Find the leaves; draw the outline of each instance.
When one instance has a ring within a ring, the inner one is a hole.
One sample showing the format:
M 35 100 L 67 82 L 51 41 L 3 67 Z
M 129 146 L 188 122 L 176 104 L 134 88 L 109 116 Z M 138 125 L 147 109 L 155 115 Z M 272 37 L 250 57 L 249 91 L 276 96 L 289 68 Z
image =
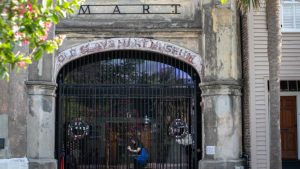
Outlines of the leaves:
M 51 15 L 53 16 L 51 17 L 52 21 L 56 24 L 58 24 L 59 20 L 59 18 L 55 13 Z
M 49 8 L 52 6 L 52 0 L 47 0 L 46 7 Z
M 244 12 L 247 12 L 251 7 L 258 8 L 260 5 L 260 0 L 236 0 L 240 9 Z M 229 0 L 220 0 L 221 4 L 227 4 Z
M 37 61 L 38 60 L 42 57 L 43 51 L 43 49 L 42 48 L 38 48 L 38 49 L 33 55 L 33 59 Z
M 221 0 L 221 3 L 224 4 L 228 3 L 228 0 Z
M 258 8 L 260 5 L 260 0 L 237 0 L 239 6 L 243 12 L 247 12 L 251 7 L 256 8 Z
M 65 17 L 69 14 L 73 14 L 75 9 L 78 9 L 79 6 L 84 0 L 71 0 L 67 1 L 65 0 L 55 1 L 58 2 L 54 5 L 52 0 L 46 0 L 41 3 L 37 0 L 5 0 L 0 3 L 0 74 L 0 78 L 7 79 L 9 78 L 9 70 L 13 69 L 17 65 L 19 69 L 26 68 L 27 65 L 32 63 L 32 60 L 37 60 L 41 58 L 45 52 L 48 53 L 53 53 L 62 44 L 63 38 L 58 36 L 51 39 L 49 39 L 48 34 L 52 27 L 52 23 L 57 24 L 59 20 Z M 16 51 L 16 46 L 22 46 L 26 45 L 30 48 L 31 53 L 27 54 L 21 51 Z

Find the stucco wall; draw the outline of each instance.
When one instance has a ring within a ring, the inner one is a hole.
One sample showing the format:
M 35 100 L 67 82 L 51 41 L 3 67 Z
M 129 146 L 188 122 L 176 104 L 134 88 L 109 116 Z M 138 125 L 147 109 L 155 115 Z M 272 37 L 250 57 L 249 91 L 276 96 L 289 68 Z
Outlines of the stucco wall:
M 72 16 L 62 21 L 59 25 L 59 27 L 86 28 L 111 28 L 115 29 L 124 28 L 151 28 L 149 29 L 158 28 L 178 28 L 199 27 L 201 26 L 200 7 L 202 1 L 198 0 L 159 0 L 115 0 L 111 1 L 109 0 L 99 1 L 91 0 L 87 0 L 84 5 L 121 5 L 117 7 L 121 13 L 142 13 L 142 6 L 120 6 L 123 4 L 130 5 L 141 4 L 139 5 L 146 4 L 150 6 L 150 11 L 153 11 L 153 13 L 169 13 L 175 12 L 175 7 L 170 5 L 172 4 L 177 4 L 181 5 L 177 7 L 180 14 L 106 14 L 102 15 L 96 14 L 92 14 L 78 15 L 79 10 Z M 91 13 L 113 13 L 115 6 L 111 6 L 101 7 L 90 6 Z M 165 6 L 156 6 L 153 4 L 169 4 Z
M 180 31 L 180 30 L 172 32 L 170 31 L 148 31 L 140 32 L 136 31 L 120 32 L 84 32 L 84 34 L 79 32 L 63 31 L 57 30 L 58 34 L 62 33 L 67 35 L 67 37 L 62 45 L 57 52 L 58 53 L 59 53 L 67 49 L 80 44 L 101 39 L 106 39 L 111 37 L 118 38 L 128 38 L 132 37 L 136 38 L 145 37 L 150 39 L 154 39 L 172 43 L 177 45 L 188 49 L 197 53 L 201 53 L 201 31 L 199 30 L 186 30 Z
M 4 80 L 0 80 L 0 138 L 5 138 L 5 148 L 0 150 L 0 158 L 22 157 L 26 156 L 26 115 L 28 111 L 27 99 L 26 88 L 24 82 L 27 78 L 27 71 L 25 70 L 17 73 L 15 72 L 10 73 L 10 81 L 8 82 Z
M 22 157 L 26 156 L 26 142 L 27 144 L 26 137 L 26 115 L 28 111 L 26 88 L 24 83 L 27 79 L 28 71 L 26 70 L 15 71 L 17 70 L 10 72 L 10 81 L 5 81 L 7 80 L 0 79 L 0 138 L 5 138 L 5 149 L 0 149 L 0 159 L 6 158 L 17 157 Z M 28 48 L 23 46 L 24 47 L 16 47 L 16 51 L 20 50 L 26 53 L 28 50 Z

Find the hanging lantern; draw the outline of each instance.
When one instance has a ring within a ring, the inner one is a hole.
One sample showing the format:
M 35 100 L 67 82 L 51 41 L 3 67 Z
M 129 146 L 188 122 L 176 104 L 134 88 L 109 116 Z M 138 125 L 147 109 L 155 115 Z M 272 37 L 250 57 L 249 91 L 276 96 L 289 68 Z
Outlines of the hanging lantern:
M 186 122 L 185 122 L 181 119 L 176 119 L 170 124 L 169 129 L 169 134 L 170 136 L 175 138 L 176 139 L 180 139 L 184 137 L 188 134 L 188 126 Z

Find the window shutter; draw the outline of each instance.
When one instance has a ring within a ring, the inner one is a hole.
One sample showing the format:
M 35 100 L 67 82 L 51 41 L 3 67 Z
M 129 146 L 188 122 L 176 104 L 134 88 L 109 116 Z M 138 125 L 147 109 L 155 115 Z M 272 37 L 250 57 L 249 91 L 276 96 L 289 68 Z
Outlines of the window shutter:
M 283 3 L 282 6 L 283 4 L 282 10 L 283 8 L 282 13 L 283 13 L 282 15 L 283 19 L 282 17 L 283 23 L 283 28 L 290 28 L 288 29 L 294 28 L 294 9 L 293 5 L 295 4 L 287 3 Z M 299 11 L 300 13 L 300 8 Z

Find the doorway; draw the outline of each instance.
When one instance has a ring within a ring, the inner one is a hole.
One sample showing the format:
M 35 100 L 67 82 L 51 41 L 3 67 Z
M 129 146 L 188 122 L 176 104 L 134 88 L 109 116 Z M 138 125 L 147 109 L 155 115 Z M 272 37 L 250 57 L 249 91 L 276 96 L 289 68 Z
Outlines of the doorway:
M 281 136 L 282 155 L 282 159 L 287 160 L 297 159 L 298 150 L 297 145 L 297 96 L 281 96 L 280 115 Z
M 192 169 L 198 168 L 198 158 L 197 149 L 201 149 L 201 131 L 201 117 L 199 105 L 200 101 L 200 90 L 198 86 L 200 79 L 195 70 L 187 64 L 168 56 L 152 52 L 129 50 L 120 50 L 93 54 L 73 61 L 64 66 L 58 74 L 58 80 L 56 122 L 56 156 L 65 169 L 83 169 L 87 168 L 98 169 L 125 169 L 133 168 L 133 159 L 137 156 L 127 150 L 132 138 L 138 141 L 147 151 L 149 155 L 145 168 Z

